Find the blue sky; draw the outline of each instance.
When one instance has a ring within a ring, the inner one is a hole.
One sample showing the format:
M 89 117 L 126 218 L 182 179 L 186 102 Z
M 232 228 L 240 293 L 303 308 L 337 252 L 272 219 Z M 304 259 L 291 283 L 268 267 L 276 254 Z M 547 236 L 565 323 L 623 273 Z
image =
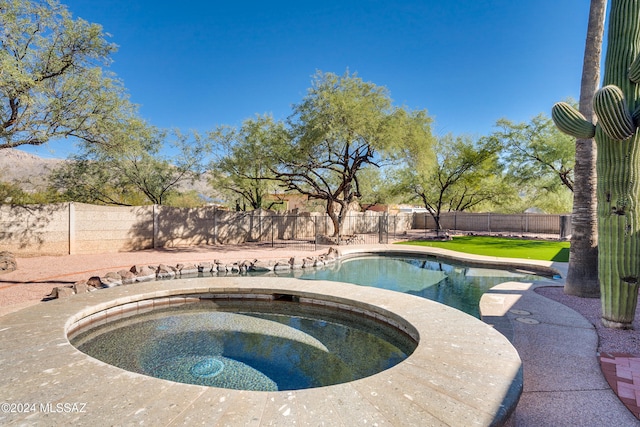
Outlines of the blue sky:
M 61 0 L 75 16 L 100 24 L 119 49 L 110 68 L 123 80 L 133 102 L 140 105 L 140 115 L 157 127 L 204 131 L 221 124 L 236 125 L 256 114 L 270 113 L 277 119 L 285 119 L 291 112 L 291 105 L 301 102 L 316 70 L 343 74 L 347 69 L 363 79 L 388 88 L 395 104 L 415 109 L 426 109 L 435 121 L 432 131 L 439 135 L 449 133 L 479 136 L 491 133 L 499 117 L 523 122 L 542 112 L 549 114 L 552 104 L 568 97 L 578 98 L 589 5 L 587 0 L 423 0 L 391 1 L 387 0 L 263 1 L 186 0 L 181 2 L 158 0 Z M 46 147 L 25 149 L 49 157 L 66 157 L 70 150 L 52 142 Z

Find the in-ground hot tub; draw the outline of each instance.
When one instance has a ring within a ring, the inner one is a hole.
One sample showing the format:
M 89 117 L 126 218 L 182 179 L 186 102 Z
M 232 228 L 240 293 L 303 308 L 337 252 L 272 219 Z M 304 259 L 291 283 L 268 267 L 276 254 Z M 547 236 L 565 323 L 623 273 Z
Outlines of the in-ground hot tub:
M 392 425 L 500 425 L 506 421 L 516 405 L 522 390 L 521 361 L 516 351 L 506 338 L 481 321 L 459 311 L 422 298 L 391 291 L 333 282 L 274 278 L 207 278 L 145 283 L 102 290 L 42 304 L 0 317 L 0 376 L 0 395 L 11 403 L 42 403 L 44 408 L 69 407 L 67 412 L 17 411 L 0 412 L 0 424 L 23 423 L 94 425 L 119 423 L 248 425 L 285 424 L 316 425 L 320 422 L 330 425 L 383 424 Z M 418 344 L 405 360 L 376 374 L 353 381 L 322 387 L 283 391 L 248 391 L 179 383 L 130 372 L 88 356 L 75 348 L 68 340 L 68 334 L 85 322 L 101 323 L 112 316 L 120 316 L 127 306 L 142 309 L 205 293 L 289 295 L 326 301 L 339 308 L 342 303 L 354 311 L 365 310 L 397 323 L 397 329 L 407 324 L 417 332 Z
M 108 316 L 104 313 L 97 313 L 79 320 L 71 326 L 69 337 L 72 344 L 85 353 L 102 361 L 130 371 L 163 379 L 192 384 L 243 390 L 265 391 L 294 390 L 332 385 L 357 380 L 393 367 L 407 358 L 417 346 L 418 334 L 412 326 L 382 310 L 372 311 L 357 307 L 357 303 L 346 300 L 339 302 L 288 294 L 237 290 L 233 293 L 221 292 L 197 293 L 124 304 L 119 315 Z M 94 325 L 94 318 L 103 318 L 100 325 Z

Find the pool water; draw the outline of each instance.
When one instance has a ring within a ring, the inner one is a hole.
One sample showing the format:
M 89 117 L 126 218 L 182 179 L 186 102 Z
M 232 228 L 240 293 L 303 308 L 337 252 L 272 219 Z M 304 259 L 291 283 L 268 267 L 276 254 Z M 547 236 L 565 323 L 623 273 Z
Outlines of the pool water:
M 480 268 L 445 263 L 435 258 L 423 258 L 375 255 L 348 259 L 344 259 L 334 265 L 320 269 L 305 269 L 302 275 L 296 274 L 297 278 L 311 280 L 326 280 L 343 282 L 392 290 L 419 296 L 442 303 L 476 317 L 480 319 L 479 302 L 482 294 L 497 285 L 506 281 L 522 281 L 541 280 L 540 276 L 507 270 Z
M 71 342 L 80 350 L 104 362 L 134 372 L 178 382 L 235 389 L 269 391 L 312 388 L 347 382 L 372 375 L 398 364 L 412 353 L 417 344 L 410 338 L 391 326 L 360 315 L 290 302 L 271 302 L 257 301 L 245 302 L 216 300 L 159 309 L 113 321 L 102 326 L 94 327 L 71 338 Z
M 104 362 L 134 372 L 177 382 L 242 390 L 269 391 L 304 389 L 343 383 L 370 376 L 394 366 L 408 357 L 418 345 L 413 339 L 388 324 L 351 312 L 288 301 L 202 299 L 197 303 L 184 304 L 127 316 L 75 334 L 70 340 L 78 349 Z M 539 280 L 540 276 L 512 271 L 480 268 L 445 263 L 433 257 L 421 258 L 392 255 L 378 255 L 344 259 L 332 266 L 294 271 L 287 275 L 301 279 L 337 281 L 398 291 L 430 299 L 479 317 L 479 301 L 483 293 L 501 282 Z

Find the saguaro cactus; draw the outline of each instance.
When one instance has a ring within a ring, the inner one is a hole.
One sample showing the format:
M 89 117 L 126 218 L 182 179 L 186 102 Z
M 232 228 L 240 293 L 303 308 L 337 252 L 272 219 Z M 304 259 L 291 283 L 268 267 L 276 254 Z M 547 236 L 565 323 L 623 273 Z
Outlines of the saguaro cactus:
M 616 328 L 631 328 L 637 303 L 640 272 L 640 136 L 638 129 L 640 122 L 640 0 L 612 0 L 609 19 L 608 42 L 604 76 L 604 87 L 597 91 L 594 97 L 593 107 L 598 120 L 595 126 L 585 120 L 581 114 L 565 102 L 553 106 L 552 117 L 560 130 L 577 138 L 589 138 L 595 135 L 598 152 L 597 165 L 598 182 L 597 187 L 598 210 L 599 256 L 598 264 L 602 309 L 602 321 L 605 326 Z

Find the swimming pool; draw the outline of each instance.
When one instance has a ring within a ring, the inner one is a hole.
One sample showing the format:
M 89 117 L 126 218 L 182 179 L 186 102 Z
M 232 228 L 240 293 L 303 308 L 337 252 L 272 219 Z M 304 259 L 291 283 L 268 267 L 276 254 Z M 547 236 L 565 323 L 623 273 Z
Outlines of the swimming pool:
M 308 280 L 328 280 L 392 290 L 426 298 L 460 310 L 480 319 L 479 302 L 483 294 L 491 288 L 506 281 L 525 281 L 538 280 L 542 278 L 529 272 L 474 267 L 462 264 L 445 262 L 434 257 L 403 256 L 388 254 L 369 255 L 343 259 L 334 265 L 322 268 L 306 269 L 301 273 L 292 273 L 296 278 Z
M 349 382 L 381 372 L 405 360 L 418 343 L 396 327 L 344 311 L 298 303 L 298 297 L 272 295 L 270 301 L 224 296 L 198 297 L 186 304 L 114 318 L 104 325 L 73 332 L 70 340 L 78 349 L 104 362 L 133 372 L 182 383 L 254 391 L 276 391 L 312 388 Z M 478 302 L 483 293 L 495 285 L 506 280 L 534 280 L 540 278 L 523 272 L 482 268 L 448 262 L 432 257 L 380 253 L 344 258 L 334 264 L 323 267 L 289 271 L 288 275 L 299 279 L 341 282 L 384 289 L 417 296 L 442 303 L 479 318 Z M 266 274 L 281 277 L 283 272 L 274 271 Z

